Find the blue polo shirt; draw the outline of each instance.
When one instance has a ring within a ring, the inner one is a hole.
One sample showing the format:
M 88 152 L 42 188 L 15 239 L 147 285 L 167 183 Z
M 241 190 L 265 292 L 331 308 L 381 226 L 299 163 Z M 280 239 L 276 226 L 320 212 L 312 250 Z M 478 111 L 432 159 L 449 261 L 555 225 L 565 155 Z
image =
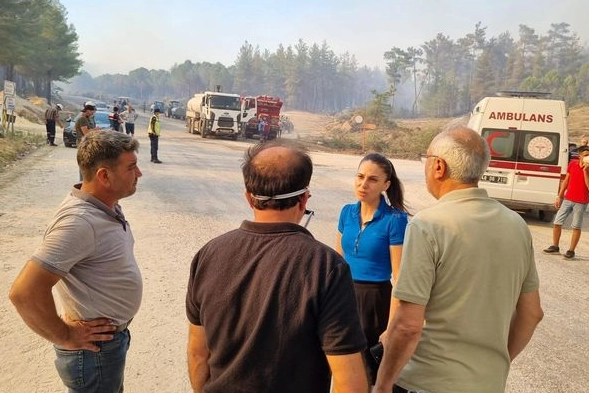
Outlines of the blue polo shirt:
M 341 234 L 341 244 L 345 259 L 350 266 L 353 280 L 358 281 L 381 282 L 391 280 L 391 274 L 390 245 L 403 245 L 405 230 L 407 223 L 407 214 L 388 205 L 382 196 L 380 204 L 372 220 L 361 230 L 360 202 L 346 205 L 342 208 L 339 220 L 338 229 Z

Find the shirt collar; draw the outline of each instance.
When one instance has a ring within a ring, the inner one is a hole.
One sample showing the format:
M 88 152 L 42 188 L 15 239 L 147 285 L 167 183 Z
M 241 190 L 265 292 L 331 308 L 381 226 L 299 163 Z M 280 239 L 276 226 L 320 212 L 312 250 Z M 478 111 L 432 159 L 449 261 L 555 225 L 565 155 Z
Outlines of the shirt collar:
M 439 202 L 446 201 L 452 201 L 467 198 L 487 198 L 488 194 L 486 190 L 481 188 L 475 187 L 471 187 L 464 189 L 460 189 L 451 191 L 442 196 L 439 200 Z
M 254 232 L 260 234 L 279 234 L 294 233 L 299 232 L 307 235 L 313 237 L 311 233 L 301 225 L 296 224 L 288 222 L 272 222 L 266 223 L 256 222 L 245 220 L 241 223 L 240 229 L 251 232 Z
M 78 183 L 73 186 L 71 194 L 76 197 L 95 206 L 97 208 L 101 210 L 121 223 L 125 231 L 128 224 L 125 218 L 121 208 L 119 204 L 115 204 L 114 209 L 112 209 L 97 198 L 90 194 L 86 192 L 81 190 L 82 183 Z

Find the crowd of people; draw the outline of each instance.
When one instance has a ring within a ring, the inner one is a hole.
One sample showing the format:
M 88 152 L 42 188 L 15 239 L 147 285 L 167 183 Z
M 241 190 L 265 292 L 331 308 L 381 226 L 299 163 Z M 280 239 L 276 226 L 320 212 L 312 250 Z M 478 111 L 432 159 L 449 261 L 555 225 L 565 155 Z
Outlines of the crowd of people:
M 491 198 L 477 185 L 491 158 L 486 141 L 473 130 L 460 126 L 439 132 L 422 157 L 426 188 L 438 202 L 412 216 L 406 206 L 403 186 L 392 162 L 380 153 L 369 153 L 361 159 L 352 183 L 356 201 L 341 207 L 334 249 L 318 241 L 300 222 L 311 213 L 307 208 L 313 171 L 312 159 L 303 148 L 277 140 L 253 145 L 245 153 L 242 167 L 245 201 L 253 213 L 253 220 L 244 220 L 240 227 L 207 242 L 195 255 L 189 268 L 185 304 L 189 327 L 187 350 L 189 378 L 194 392 L 359 392 L 469 392 L 494 393 L 504 391 L 511 362 L 525 349 L 543 315 L 532 238 L 524 219 Z M 131 339 L 129 327 L 141 304 L 142 278 L 134 256 L 132 230 L 118 202 L 134 193 L 141 176 L 133 127 L 125 133 L 93 129 L 91 117 L 96 107 L 87 102 L 76 125 L 79 136 L 77 157 L 81 178 L 61 205 L 36 252 L 29 259 L 11 287 L 10 299 L 29 328 L 55 345 L 57 372 L 70 392 L 123 392 L 126 355 Z M 562 221 L 573 212 L 573 237 L 569 251 L 573 252 L 580 236 L 580 221 L 589 199 L 589 146 L 571 164 L 556 201 L 555 242 L 546 252 L 557 252 Z M 148 123 L 152 162 L 158 163 L 159 111 L 155 110 Z M 137 119 L 130 105 L 119 116 L 127 125 Z M 56 310 L 52 288 L 61 300 L 64 310 Z M 383 357 L 370 350 L 381 345 Z

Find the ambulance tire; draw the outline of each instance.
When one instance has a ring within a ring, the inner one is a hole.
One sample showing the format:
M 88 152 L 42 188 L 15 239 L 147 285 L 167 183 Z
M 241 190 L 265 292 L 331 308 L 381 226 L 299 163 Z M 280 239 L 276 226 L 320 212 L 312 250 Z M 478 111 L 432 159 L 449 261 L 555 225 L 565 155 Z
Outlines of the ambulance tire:
M 555 212 L 543 210 L 540 210 L 539 213 L 539 217 L 541 221 L 546 222 L 552 222 L 554 218 L 555 214 Z

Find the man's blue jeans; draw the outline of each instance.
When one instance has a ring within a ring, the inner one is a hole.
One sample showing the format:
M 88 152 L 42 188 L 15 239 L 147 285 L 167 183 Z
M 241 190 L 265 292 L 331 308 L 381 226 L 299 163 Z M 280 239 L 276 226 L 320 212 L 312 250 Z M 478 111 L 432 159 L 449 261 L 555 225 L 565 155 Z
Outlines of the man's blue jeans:
M 123 393 L 124 372 L 126 356 L 130 343 L 130 331 L 127 329 L 115 334 L 113 340 L 104 342 L 95 342 L 101 348 L 100 352 L 93 352 L 86 350 L 64 350 L 54 346 L 57 357 L 55 364 L 60 377 L 70 393 Z

